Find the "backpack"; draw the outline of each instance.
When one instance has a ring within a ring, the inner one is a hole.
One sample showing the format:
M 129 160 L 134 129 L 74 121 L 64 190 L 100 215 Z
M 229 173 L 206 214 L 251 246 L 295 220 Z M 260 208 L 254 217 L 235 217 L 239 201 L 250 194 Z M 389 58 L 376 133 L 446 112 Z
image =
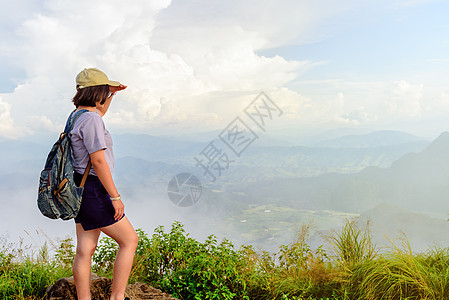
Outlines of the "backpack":
M 79 187 L 74 182 L 71 148 L 69 134 L 79 116 L 88 111 L 84 109 L 76 112 L 72 112 L 67 120 L 64 132 L 62 132 L 48 155 L 44 168 L 40 175 L 37 204 L 39 209 L 43 215 L 52 219 L 56 219 L 60 218 L 66 220 L 76 217 L 80 208 L 84 186 L 91 164 L 90 159 Z

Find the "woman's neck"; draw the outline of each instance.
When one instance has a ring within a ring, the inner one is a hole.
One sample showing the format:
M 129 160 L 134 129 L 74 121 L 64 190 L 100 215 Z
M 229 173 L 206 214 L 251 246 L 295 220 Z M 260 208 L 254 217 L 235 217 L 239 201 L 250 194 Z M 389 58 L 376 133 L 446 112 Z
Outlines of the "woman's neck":
M 95 112 L 96 108 L 97 107 L 85 106 L 77 106 L 79 107 L 75 110 L 78 111 L 84 109 L 88 110 L 92 112 Z

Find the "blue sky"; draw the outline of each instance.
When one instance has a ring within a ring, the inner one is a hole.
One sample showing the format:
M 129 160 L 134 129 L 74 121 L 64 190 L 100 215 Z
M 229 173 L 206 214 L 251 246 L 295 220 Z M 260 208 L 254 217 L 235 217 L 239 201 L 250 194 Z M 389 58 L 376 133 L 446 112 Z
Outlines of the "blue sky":
M 271 49 L 271 53 L 277 52 L 288 59 L 306 59 L 314 61 L 328 61 L 326 68 L 320 68 L 304 74 L 304 78 L 320 79 L 348 74 L 352 75 L 348 80 L 392 80 L 416 73 L 439 70 L 442 65 L 438 65 L 434 60 L 447 58 L 449 47 L 449 23 L 446 16 L 449 9 L 448 2 L 439 2 L 388 10 L 365 20 L 361 20 L 355 16 L 349 16 L 349 21 L 354 18 L 354 23 L 345 26 L 337 32 L 315 43 L 303 45 L 289 45 L 283 48 Z
M 9 5 L 0 13 L 2 38 L 0 45 L 0 137 L 4 139 L 30 136 L 42 132 L 59 132 L 66 116 L 72 107 L 70 100 L 74 92 L 74 76 L 85 67 L 95 66 L 105 71 L 112 79 L 121 81 L 130 87 L 116 97 L 106 118 L 107 126 L 118 132 L 136 131 L 151 134 L 171 134 L 222 129 L 263 89 L 286 113 L 274 126 L 279 131 L 346 128 L 363 129 L 397 129 L 432 138 L 449 128 L 449 71 L 449 34 L 449 2 L 418 0 L 370 1 L 358 0 L 333 1 L 327 0 L 306 1 L 268 0 L 225 1 L 212 0 L 136 1 L 125 3 L 118 1 L 98 1 L 93 7 L 89 1 L 73 3 L 55 0 L 41 1 L 21 0 Z

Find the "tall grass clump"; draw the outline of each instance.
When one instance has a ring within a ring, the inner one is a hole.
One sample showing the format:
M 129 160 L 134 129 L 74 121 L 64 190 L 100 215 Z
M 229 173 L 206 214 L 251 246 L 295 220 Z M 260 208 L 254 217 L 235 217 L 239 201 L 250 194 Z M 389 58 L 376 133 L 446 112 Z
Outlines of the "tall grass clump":
M 339 283 L 339 287 L 336 292 L 342 299 L 360 299 L 355 297 L 359 281 L 354 280 L 354 274 L 362 264 L 373 261 L 376 255 L 375 245 L 373 244 L 368 221 L 364 229 L 360 228 L 355 219 L 348 219 L 340 232 L 336 231 L 325 237 L 330 244 L 332 250 L 331 259 L 334 269 L 337 275 L 334 277 L 335 281 Z
M 3 245 L 0 251 L 0 299 L 42 299 L 45 295 L 48 286 L 52 284 L 58 279 L 70 275 L 70 270 L 61 265 L 58 261 L 49 256 L 48 244 L 44 243 L 36 253 L 31 250 L 31 246 L 23 244 L 23 239 L 19 243 L 15 244 L 10 243 Z M 58 250 L 63 251 L 60 247 Z
M 335 291 L 338 287 L 338 283 L 335 280 L 335 272 L 329 261 L 329 258 L 322 246 L 313 251 L 307 243 L 307 239 L 310 229 L 310 225 L 306 224 L 302 227 L 297 239 L 292 243 L 280 246 L 276 276 L 276 290 L 275 294 L 276 298 L 283 296 L 285 300 L 287 296 L 299 298 L 306 297 L 310 298 L 335 296 Z
M 449 299 L 449 257 L 447 249 L 435 249 L 425 254 L 420 254 L 416 255 L 412 253 L 409 243 L 405 240 L 400 248 L 393 245 L 392 251 L 385 253 L 370 261 L 366 261 L 355 268 L 353 275 L 352 282 L 356 284 L 355 296 L 361 299 L 419 299 L 434 300 Z
M 377 252 L 372 242 L 368 224 L 364 230 L 360 229 L 354 220 L 348 220 L 341 231 L 333 234 L 330 239 L 334 252 L 333 262 L 339 270 L 341 285 L 340 295 L 352 299 L 363 299 L 372 300 L 383 299 L 434 300 L 449 299 L 449 249 L 435 248 L 424 254 L 414 254 L 406 237 L 404 236 L 399 247 L 392 242 L 392 249 L 381 253 Z
M 368 221 L 364 230 L 360 229 L 355 219 L 347 220 L 341 231 L 342 232 L 335 232 L 327 237 L 333 247 L 334 253 L 334 260 L 340 264 L 343 267 L 349 271 L 355 266 L 363 262 L 372 260 L 375 256 L 376 252 L 373 244 Z

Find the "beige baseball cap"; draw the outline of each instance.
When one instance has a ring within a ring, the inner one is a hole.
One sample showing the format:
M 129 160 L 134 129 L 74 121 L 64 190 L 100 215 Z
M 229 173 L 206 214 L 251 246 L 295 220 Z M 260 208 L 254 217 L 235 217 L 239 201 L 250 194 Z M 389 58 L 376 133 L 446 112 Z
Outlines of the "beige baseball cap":
M 86 87 L 102 85 L 119 86 L 120 86 L 120 83 L 116 81 L 111 81 L 104 72 L 96 68 L 86 68 L 78 74 L 76 78 L 76 87 L 77 89 L 81 89 Z

